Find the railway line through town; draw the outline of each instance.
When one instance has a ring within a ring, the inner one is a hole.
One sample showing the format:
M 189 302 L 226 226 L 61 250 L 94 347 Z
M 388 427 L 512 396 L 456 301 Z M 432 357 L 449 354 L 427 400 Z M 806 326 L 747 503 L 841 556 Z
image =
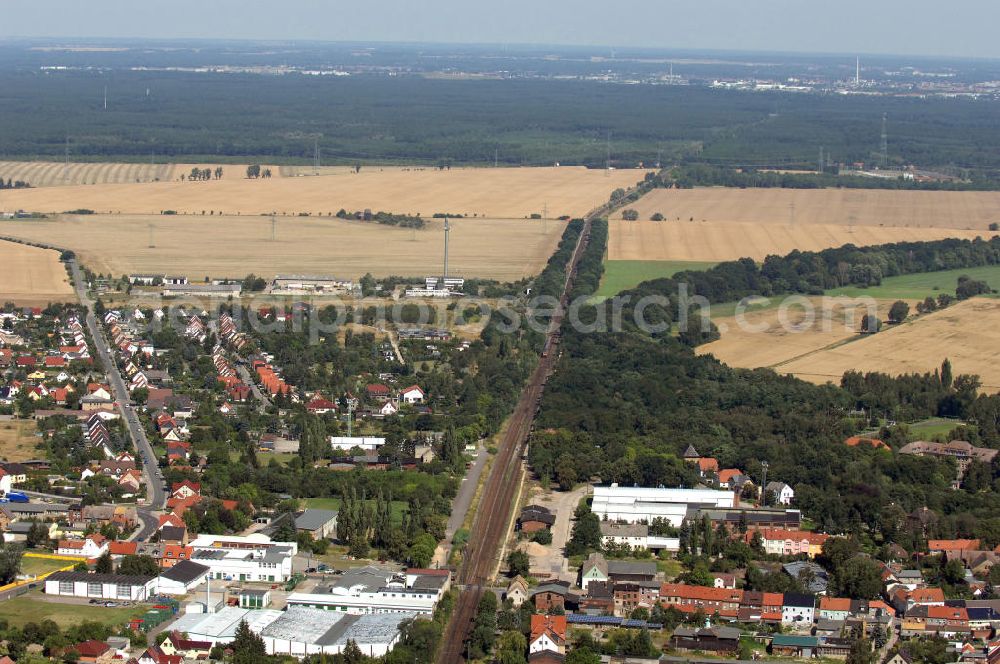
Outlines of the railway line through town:
M 521 478 L 521 461 L 532 425 L 539 408 L 546 383 L 555 366 L 560 330 L 579 262 L 590 238 L 592 220 L 608 213 L 610 206 L 602 206 L 588 215 L 568 267 L 558 310 L 553 316 L 547 330 L 541 357 L 509 419 L 507 428 L 499 444 L 496 458 L 484 485 L 483 492 L 472 527 L 468 546 L 456 577 L 459 593 L 449 622 L 445 629 L 437 660 L 441 664 L 459 664 L 465 661 L 466 641 L 472 628 L 477 606 L 501 564 L 500 558 L 514 508 L 513 504 Z

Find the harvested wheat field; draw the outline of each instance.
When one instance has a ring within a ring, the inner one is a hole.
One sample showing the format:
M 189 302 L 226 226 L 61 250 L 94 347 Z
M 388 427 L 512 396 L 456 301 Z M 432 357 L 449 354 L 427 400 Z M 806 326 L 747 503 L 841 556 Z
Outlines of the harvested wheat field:
M 745 257 L 762 260 L 769 255 L 784 255 L 794 250 L 813 251 L 850 244 L 865 246 L 907 241 L 927 241 L 948 238 L 975 239 L 999 234 L 988 230 L 970 231 L 942 228 L 921 228 L 803 224 L 798 225 L 739 222 L 638 222 L 610 221 L 608 260 L 661 260 L 721 262 Z
M 75 250 L 82 263 L 98 273 L 160 272 L 185 275 L 193 279 L 211 277 L 242 277 L 251 272 L 268 277 L 278 273 L 310 273 L 357 277 L 369 272 L 377 276 L 400 275 L 418 276 L 439 273 L 443 262 L 443 220 L 429 220 L 425 229 L 415 230 L 366 222 L 311 217 L 277 218 L 275 241 L 271 241 L 271 219 L 259 216 L 227 217 L 111 215 L 62 216 L 46 220 L 0 222 L 0 232 L 10 236 L 43 241 Z M 513 280 L 540 272 L 565 229 L 562 221 L 463 219 L 450 222 L 449 273 L 459 276 Z M 150 223 L 153 227 L 154 247 L 150 248 Z
M 991 222 L 1000 222 L 1000 192 L 908 191 L 869 189 L 746 189 L 715 187 L 704 187 L 692 189 L 654 189 L 629 207 L 638 211 L 640 220 L 647 220 L 656 212 L 663 214 L 667 220 L 760 223 L 787 225 L 813 225 L 896 226 L 914 228 L 952 228 L 966 230 L 986 230 Z
M 877 335 L 861 336 L 844 328 L 844 317 L 835 317 L 832 329 L 823 332 L 819 323 L 803 325 L 800 334 L 778 329 L 776 308 L 746 314 L 748 322 L 770 324 L 771 330 L 759 333 L 738 330 L 732 318 L 719 318 L 715 323 L 727 326 L 720 340 L 700 347 L 698 353 L 714 355 L 729 365 L 743 367 L 770 367 L 779 373 L 790 374 L 814 383 L 839 382 L 844 372 L 852 369 L 896 374 L 934 371 L 947 356 L 957 373 L 973 373 L 981 376 L 985 391 L 1000 392 L 1000 299 L 975 298 L 934 313 L 912 318 L 900 325 L 886 327 Z M 879 301 L 880 311 L 884 312 L 891 302 Z M 801 321 L 799 313 L 788 317 L 793 321 Z M 862 309 L 857 310 L 857 320 L 862 314 Z
M 838 382 L 843 372 L 851 369 L 886 372 L 892 374 L 934 371 L 946 357 L 951 361 L 955 374 L 968 373 L 980 375 L 985 391 L 1000 392 L 1000 299 L 973 298 L 938 312 L 919 317 L 901 325 L 890 327 L 875 335 L 810 355 L 777 367 L 777 371 L 793 374 L 805 380 L 818 383 L 829 381 Z
M 0 302 L 12 301 L 17 304 L 39 306 L 54 302 L 75 301 L 76 297 L 64 266 L 59 260 L 59 256 L 57 252 L 8 241 L 0 241 L 0 263 L 3 267 L 4 276 L 0 283 Z M 0 224 L 0 229 L 8 228 L 6 224 Z
M 107 184 L 127 184 L 180 181 L 182 175 L 187 178 L 193 168 L 210 169 L 214 174 L 217 167 L 223 167 L 222 180 L 245 179 L 247 165 L 221 164 L 166 164 L 91 162 L 71 162 L 67 164 L 59 161 L 26 162 L 16 161 L 0 161 L 0 178 L 25 181 L 35 188 L 44 187 Z M 272 177 L 280 177 L 279 167 L 271 166 Z
M 925 241 L 952 237 L 969 239 L 994 235 L 987 227 L 1000 219 L 1000 192 L 946 192 L 866 190 L 814 190 L 702 188 L 688 190 L 660 189 L 650 192 L 631 207 L 638 211 L 641 222 L 612 221 L 610 231 L 609 260 L 666 260 L 721 261 L 749 257 L 760 260 L 771 254 L 783 255 L 795 249 L 814 251 L 850 243 L 861 246 L 904 241 Z M 661 212 L 668 221 L 656 222 L 647 221 L 654 212 Z
M 861 318 L 867 313 L 867 299 L 833 298 L 792 296 L 772 298 L 765 306 L 756 305 L 748 308 L 741 319 L 731 315 L 713 318 L 720 331 L 721 339 L 698 347 L 698 354 L 711 354 L 728 365 L 745 368 L 770 367 L 782 372 L 785 364 L 858 336 Z M 893 300 L 872 300 L 883 321 Z
M 165 210 L 196 214 L 209 211 L 219 214 L 259 215 L 264 213 L 330 215 L 342 208 L 351 211 L 367 209 L 430 216 L 437 212 L 491 218 L 523 218 L 547 211 L 550 219 L 563 215 L 580 216 L 607 200 L 614 189 L 636 184 L 646 173 L 641 170 L 619 170 L 606 177 L 604 171 L 579 167 L 468 169 L 449 170 L 365 167 L 357 174 L 344 169 L 332 175 L 312 177 L 274 177 L 267 179 L 226 178 L 204 182 L 158 182 L 142 184 L 113 184 L 97 187 L 63 187 L 47 190 L 33 189 L 5 192 L 3 199 L 5 206 L 39 212 L 57 212 L 85 208 L 101 213 L 158 214 Z

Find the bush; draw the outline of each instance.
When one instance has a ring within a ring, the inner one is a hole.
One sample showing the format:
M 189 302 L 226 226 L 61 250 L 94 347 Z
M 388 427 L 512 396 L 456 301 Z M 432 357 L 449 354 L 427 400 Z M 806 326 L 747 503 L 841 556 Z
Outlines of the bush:
M 639 215 L 637 211 L 631 208 L 625 209 L 622 213 L 623 220 L 630 221 L 634 221 L 638 220 Z
M 546 529 L 545 529 L 532 533 L 531 540 L 539 544 L 546 545 L 551 544 L 552 540 L 552 532 Z

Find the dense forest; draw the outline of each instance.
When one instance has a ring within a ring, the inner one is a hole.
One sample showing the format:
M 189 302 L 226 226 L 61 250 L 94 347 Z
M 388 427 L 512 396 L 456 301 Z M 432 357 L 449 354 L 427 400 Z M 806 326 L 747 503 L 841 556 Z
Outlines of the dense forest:
M 386 162 L 463 163 L 517 165 L 583 164 L 603 168 L 610 148 L 612 165 L 619 167 L 690 159 L 719 165 L 753 167 L 814 167 L 820 147 L 836 162 L 870 161 L 879 149 L 882 115 L 889 117 L 889 157 L 893 165 L 914 164 L 924 167 L 969 169 L 987 179 L 1000 171 L 1000 118 L 992 101 L 821 95 L 784 95 L 715 90 L 700 86 L 611 85 L 584 81 L 524 80 L 450 80 L 415 77 L 352 76 L 348 77 L 269 76 L 162 71 L 1 69 L 0 102 L 6 120 L 0 128 L 3 157 L 62 159 L 68 139 L 71 159 L 180 160 L 217 159 L 241 162 L 252 156 L 274 163 L 311 163 L 318 144 L 324 163 Z M 104 85 L 110 90 L 108 110 L 103 107 Z
M 840 188 L 948 191 L 965 191 L 988 190 L 995 188 L 997 184 L 992 180 L 982 178 L 978 172 L 969 172 L 970 180 L 946 180 L 922 181 L 914 179 L 875 177 L 839 173 L 839 169 L 831 169 L 823 173 L 793 173 L 773 171 L 762 171 L 750 168 L 742 169 L 704 164 L 686 164 L 673 169 L 656 181 L 661 186 L 675 186 L 679 188 L 692 188 L 696 186 L 717 186 L 747 188 L 779 188 L 802 189 Z
M 757 479 L 766 460 L 769 465 L 768 477 L 790 483 L 804 515 L 829 532 L 853 533 L 875 546 L 892 541 L 917 550 L 928 536 L 981 536 L 991 547 L 1000 542 L 1000 465 L 980 464 L 968 472 L 959 491 L 950 488 L 956 467 L 949 461 L 898 455 L 894 450 L 907 441 L 905 424 L 882 431 L 892 451 L 845 447 L 844 439 L 869 425 L 868 419 L 851 416 L 860 409 L 877 410 L 905 421 L 941 414 L 974 420 L 978 428 L 963 435 L 980 444 L 1000 448 L 1000 396 L 979 395 L 975 376 L 951 376 L 948 366 L 933 374 L 902 376 L 846 374 L 842 387 L 814 385 L 767 370 L 739 370 L 725 366 L 710 356 L 699 356 L 678 339 L 667 335 L 652 337 L 633 329 L 620 332 L 579 333 L 566 325 L 559 368 L 550 381 L 530 446 L 530 463 L 543 482 L 569 486 L 588 479 L 651 486 L 691 486 L 699 480 L 680 456 L 689 444 L 719 460 L 720 468 L 738 467 Z M 846 256 L 835 250 L 826 255 L 789 255 L 755 272 L 739 262 L 710 275 L 691 273 L 678 276 L 706 292 L 710 283 L 720 290 L 713 295 L 725 299 L 783 280 L 781 290 L 797 286 L 787 275 L 803 275 L 802 265 L 812 266 L 803 283 L 825 273 L 826 258 L 835 266 Z M 935 256 L 949 264 L 957 256 L 995 255 L 999 243 L 931 244 L 873 248 L 858 256 L 879 261 L 885 269 L 910 269 Z M 934 517 L 915 521 L 908 516 L 926 506 Z M 641 285 L 637 291 L 659 290 L 652 282 Z

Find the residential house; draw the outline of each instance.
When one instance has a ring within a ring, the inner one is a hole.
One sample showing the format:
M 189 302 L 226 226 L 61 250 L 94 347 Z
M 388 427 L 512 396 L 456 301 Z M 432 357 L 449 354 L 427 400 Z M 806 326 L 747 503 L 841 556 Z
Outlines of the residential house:
M 664 608 L 672 606 L 685 613 L 694 613 L 700 610 L 708 617 L 717 616 L 724 619 L 735 620 L 738 614 L 743 596 L 743 591 L 738 589 L 722 589 L 675 583 L 665 583 L 660 586 L 659 601 Z
M 810 594 L 784 593 L 783 597 L 782 618 L 782 624 L 788 626 L 801 626 L 812 625 L 815 619 L 815 596 Z
M 766 502 L 779 505 L 790 505 L 794 498 L 794 490 L 784 482 L 772 481 L 767 484 L 765 488 L 765 494 L 767 498 Z
M 536 614 L 531 616 L 530 629 L 530 635 L 528 641 L 530 654 L 548 650 L 557 652 L 565 655 L 567 620 L 564 615 L 540 615 Z
M 426 395 L 420 387 L 415 384 L 400 391 L 399 396 L 399 402 L 402 404 L 416 404 L 423 403 Z
M 103 536 L 99 534 L 93 534 L 81 540 L 73 540 L 65 539 L 58 542 L 56 555 L 77 557 L 85 559 L 95 559 L 108 552 L 109 546 L 107 539 Z
M 518 608 L 528 599 L 528 585 L 524 578 L 520 575 L 516 575 L 510 582 L 507 587 L 504 597 L 510 600 L 514 608 Z
M 608 571 L 608 565 L 607 561 L 602 554 L 596 552 L 590 554 L 581 567 L 580 587 L 587 592 L 590 583 L 595 582 L 606 582 L 609 580 Z

